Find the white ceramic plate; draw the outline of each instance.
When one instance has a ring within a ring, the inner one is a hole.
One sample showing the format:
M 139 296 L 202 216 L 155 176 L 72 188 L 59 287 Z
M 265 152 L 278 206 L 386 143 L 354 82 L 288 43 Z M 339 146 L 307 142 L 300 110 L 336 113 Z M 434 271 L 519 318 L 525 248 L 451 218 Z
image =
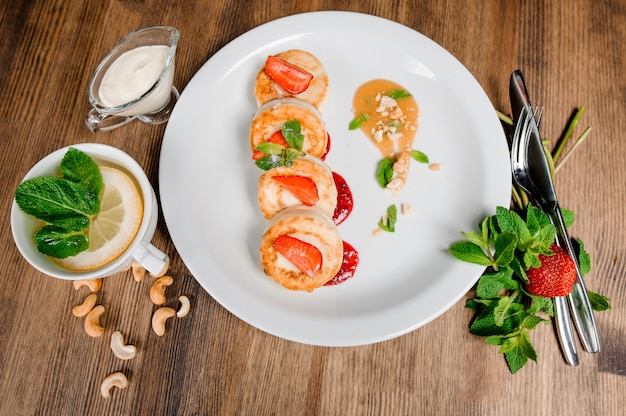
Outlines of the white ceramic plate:
M 302 343 L 327 346 L 352 346 L 372 343 L 396 337 L 420 327 L 443 313 L 467 293 L 485 268 L 456 261 L 447 251 L 450 244 L 461 238 L 460 231 L 472 231 L 483 217 L 494 212 L 497 205 L 509 206 L 511 178 L 506 142 L 499 120 L 486 94 L 467 69 L 444 49 L 410 28 L 374 16 L 344 12 L 315 12 L 286 17 L 258 27 L 238 37 L 209 59 L 185 88 L 167 126 L 162 146 L 159 177 L 162 208 L 168 229 L 181 258 L 202 287 L 223 306 L 244 321 L 271 334 Z M 326 162 L 347 180 L 356 203 L 352 215 L 339 228 L 342 237 L 360 252 L 360 263 L 355 277 L 337 286 L 323 287 L 311 293 L 291 292 L 265 276 L 260 266 L 258 248 L 266 223 L 257 207 L 256 190 L 260 170 L 252 163 L 247 132 L 256 106 L 253 94 L 254 80 L 268 55 L 295 48 L 311 51 L 323 62 L 330 77 L 330 95 L 324 116 L 333 144 Z M 381 155 L 360 131 L 349 131 L 353 94 L 359 85 L 374 78 L 386 78 L 401 84 L 413 94 L 420 107 L 420 125 L 414 146 L 443 167 L 437 173 L 414 161 L 407 186 L 395 197 L 383 191 L 375 181 L 375 170 Z M 391 203 L 411 205 L 412 213 L 399 217 L 394 234 L 371 235 L 383 213 Z

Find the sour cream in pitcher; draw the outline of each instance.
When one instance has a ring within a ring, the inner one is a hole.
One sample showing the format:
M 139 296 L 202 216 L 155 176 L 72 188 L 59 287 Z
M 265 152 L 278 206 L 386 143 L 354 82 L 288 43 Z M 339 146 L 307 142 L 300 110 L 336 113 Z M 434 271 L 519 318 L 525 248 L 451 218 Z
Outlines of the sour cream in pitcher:
M 114 107 L 131 102 L 146 93 L 157 81 L 165 66 L 170 47 L 163 45 L 151 45 L 138 47 L 125 52 L 117 58 L 105 72 L 98 91 L 98 96 L 101 104 L 107 107 Z M 116 114 L 129 116 L 134 115 L 148 114 L 159 110 L 167 104 L 173 81 L 173 63 L 168 69 L 163 79 L 155 91 L 126 110 Z

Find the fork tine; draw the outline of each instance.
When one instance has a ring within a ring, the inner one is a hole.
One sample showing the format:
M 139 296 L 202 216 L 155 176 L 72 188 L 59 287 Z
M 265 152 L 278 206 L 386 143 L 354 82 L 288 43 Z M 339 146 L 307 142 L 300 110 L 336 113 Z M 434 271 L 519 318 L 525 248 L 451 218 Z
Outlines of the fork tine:
M 535 118 L 537 126 L 538 129 L 541 122 L 544 110 L 544 106 L 540 107 L 539 113 Z M 535 110 L 535 114 L 537 111 L 538 110 Z

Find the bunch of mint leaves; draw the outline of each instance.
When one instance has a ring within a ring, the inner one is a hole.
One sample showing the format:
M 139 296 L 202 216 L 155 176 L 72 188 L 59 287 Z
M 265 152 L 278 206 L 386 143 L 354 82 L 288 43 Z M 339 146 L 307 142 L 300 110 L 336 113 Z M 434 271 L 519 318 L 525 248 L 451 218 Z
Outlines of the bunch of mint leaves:
M 99 196 L 104 186 L 99 168 L 89 155 L 77 149 L 70 147 L 62 159 L 60 166 L 62 177 L 42 176 L 26 180 L 19 185 L 15 193 L 15 200 L 20 210 L 46 223 L 33 235 L 39 252 L 52 257 L 62 259 L 76 255 L 89 247 L 88 230 L 92 220 L 100 211 L 100 203 Z
M 466 307 L 476 312 L 469 327 L 471 334 L 484 337 L 487 344 L 498 346 L 505 359 L 512 374 L 516 373 L 530 360 L 537 361 L 537 355 L 530 338 L 530 331 L 543 323 L 549 323 L 554 314 L 553 299 L 530 294 L 524 287 L 528 280 L 526 273 L 527 269 L 540 267 L 539 254 L 552 255 L 550 248 L 556 237 L 556 230 L 545 213 L 532 205 L 522 189 L 512 186 L 512 208 L 497 207 L 495 215 L 488 216 L 479 223 L 478 231 L 462 232 L 464 240 L 453 243 L 448 251 L 457 259 L 487 267 L 476 284 L 476 297 L 467 301 Z M 567 155 L 559 161 L 559 156 L 584 110 L 584 106 L 576 112 L 555 150 L 550 153 L 544 141 L 544 149 L 548 158 L 553 176 L 560 164 L 567 160 Z M 581 240 L 577 239 L 575 243 L 581 275 L 585 276 L 590 270 L 591 261 Z M 592 307 L 596 312 L 611 309 L 608 297 L 587 290 Z M 574 222 L 574 212 L 561 209 L 567 228 Z M 583 141 L 591 129 L 587 128 L 577 140 L 573 148 Z M 514 124 L 510 118 L 498 113 L 501 120 L 510 127 Z

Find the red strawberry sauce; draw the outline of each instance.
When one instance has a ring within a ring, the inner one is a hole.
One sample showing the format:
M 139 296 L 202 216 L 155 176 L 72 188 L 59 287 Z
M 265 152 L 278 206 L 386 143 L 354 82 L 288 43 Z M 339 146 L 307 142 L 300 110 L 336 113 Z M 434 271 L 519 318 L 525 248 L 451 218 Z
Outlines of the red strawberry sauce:
M 343 282 L 354 276 L 357 267 L 359 262 L 359 258 L 358 253 L 348 242 L 343 241 L 343 259 L 342 264 L 338 272 L 333 279 L 324 284 L 324 286 L 329 286 L 338 284 Z
M 338 192 L 337 205 L 333 216 L 333 220 L 336 225 L 341 224 L 351 213 L 353 206 L 353 200 L 351 191 L 347 183 L 343 177 L 335 172 L 332 172 L 333 178 Z
M 337 205 L 333 216 L 333 220 L 336 225 L 341 224 L 351 213 L 353 206 L 353 200 L 351 191 L 347 183 L 343 177 L 335 172 L 331 172 L 337 189 L 338 196 Z M 343 241 L 343 258 L 341 267 L 335 277 L 326 283 L 325 286 L 335 285 L 341 283 L 354 276 L 359 261 L 359 257 L 358 253 L 354 247 L 345 241 Z
M 327 133 L 327 142 L 325 150 L 323 154 L 322 154 L 320 158 L 323 162 L 325 160 L 330 150 L 331 146 L 331 139 L 330 134 Z

